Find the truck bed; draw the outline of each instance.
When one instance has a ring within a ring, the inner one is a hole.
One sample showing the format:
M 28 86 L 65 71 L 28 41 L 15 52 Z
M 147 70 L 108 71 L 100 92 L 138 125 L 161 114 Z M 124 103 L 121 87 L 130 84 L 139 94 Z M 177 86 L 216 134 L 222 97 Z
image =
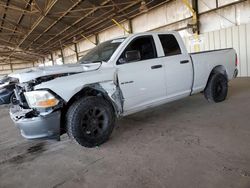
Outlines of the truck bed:
M 204 90 L 205 88 L 211 72 L 216 66 L 222 72 L 226 72 L 229 81 L 233 78 L 235 69 L 236 51 L 232 48 L 228 48 L 226 49 L 214 50 L 198 52 L 194 53 L 190 53 L 190 56 L 192 60 L 194 72 L 192 91 L 192 94 L 200 92 Z

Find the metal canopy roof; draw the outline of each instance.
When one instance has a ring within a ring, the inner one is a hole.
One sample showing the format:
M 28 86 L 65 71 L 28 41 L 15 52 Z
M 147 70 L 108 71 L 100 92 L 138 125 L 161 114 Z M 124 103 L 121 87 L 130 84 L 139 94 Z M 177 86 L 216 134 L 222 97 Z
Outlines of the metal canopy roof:
M 59 49 L 63 46 L 71 44 L 85 36 L 89 36 L 115 24 L 110 19 L 114 19 L 119 22 L 130 19 L 135 16 L 141 13 L 140 8 L 143 0 L 0 0 L 0 64 L 5 64 L 10 62 L 10 59 L 19 59 L 27 61 L 33 61 L 49 53 L 54 50 Z M 150 9 L 165 2 L 164 0 L 146 0 L 142 3 L 146 3 L 147 8 Z

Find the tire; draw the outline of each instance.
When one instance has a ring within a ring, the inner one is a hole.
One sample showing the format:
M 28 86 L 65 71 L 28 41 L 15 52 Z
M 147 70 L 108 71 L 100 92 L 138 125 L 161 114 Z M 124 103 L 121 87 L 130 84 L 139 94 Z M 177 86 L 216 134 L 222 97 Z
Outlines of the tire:
M 18 101 L 15 95 L 15 93 L 13 93 L 10 97 L 10 102 L 9 100 L 10 104 L 14 105 L 18 104 Z
M 76 142 L 85 147 L 89 147 L 89 148 L 98 146 L 102 144 L 108 140 L 113 130 L 115 122 L 115 116 L 114 111 L 111 105 L 107 101 L 100 97 L 86 97 L 79 100 L 72 104 L 68 111 L 66 116 L 66 120 L 67 132 L 70 138 L 75 140 Z
M 210 78 L 204 91 L 205 98 L 210 102 L 214 102 L 216 103 L 224 101 L 226 99 L 228 91 L 228 81 L 226 77 L 223 74 L 219 73 L 214 73 L 216 74 L 212 74 Z

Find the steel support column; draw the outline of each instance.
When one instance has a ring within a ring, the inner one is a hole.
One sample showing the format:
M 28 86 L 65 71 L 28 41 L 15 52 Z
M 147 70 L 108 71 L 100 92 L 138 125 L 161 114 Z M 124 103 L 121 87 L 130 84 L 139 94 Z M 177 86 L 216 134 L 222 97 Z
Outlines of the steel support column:
M 75 50 L 77 61 L 79 60 L 79 57 L 77 45 L 78 44 L 74 43 Z
M 51 51 L 50 56 L 51 54 L 51 59 L 53 66 L 55 64 L 54 61 L 53 55 Z
M 195 18 L 196 18 L 195 22 L 196 26 L 196 31 L 198 35 L 200 33 L 199 20 L 199 14 L 198 10 L 199 12 L 198 7 L 198 0 L 192 0 L 192 5 L 194 12 L 193 14 L 195 14 Z
M 65 61 L 63 53 L 63 49 L 62 48 L 60 49 L 61 53 L 62 63 L 65 64 Z

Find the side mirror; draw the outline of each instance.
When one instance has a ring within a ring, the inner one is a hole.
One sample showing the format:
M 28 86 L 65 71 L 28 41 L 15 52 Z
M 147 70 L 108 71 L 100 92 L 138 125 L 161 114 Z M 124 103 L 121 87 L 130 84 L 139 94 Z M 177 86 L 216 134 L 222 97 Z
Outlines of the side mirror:
M 126 51 L 125 54 L 125 58 L 126 62 L 137 61 L 141 60 L 141 58 L 140 51 L 134 50 L 132 51 Z

